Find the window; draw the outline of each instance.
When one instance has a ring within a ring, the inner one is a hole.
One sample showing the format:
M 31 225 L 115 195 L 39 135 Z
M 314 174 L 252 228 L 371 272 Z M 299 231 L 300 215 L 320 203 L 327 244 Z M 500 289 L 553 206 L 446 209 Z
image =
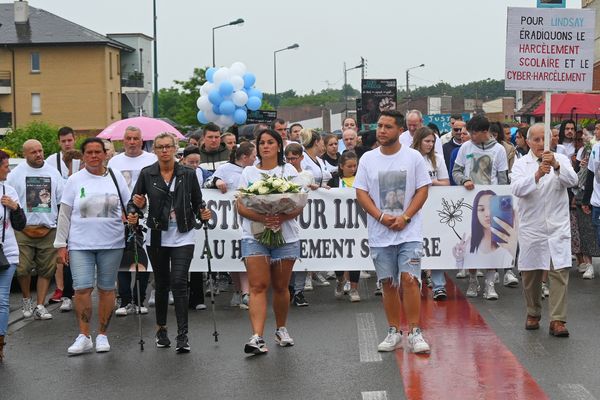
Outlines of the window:
M 109 75 L 110 79 L 113 79 L 113 59 L 112 55 L 113 56 L 112 52 L 109 52 Z
M 116 58 L 117 75 L 118 76 L 122 75 L 121 74 L 120 57 L 119 53 L 118 55 L 117 53 Z
M 42 110 L 41 109 L 41 95 L 38 93 L 32 93 L 31 96 L 31 103 L 32 107 L 31 112 L 33 114 L 41 114 Z
M 114 103 L 113 92 L 110 92 L 110 116 L 111 120 L 114 119 Z
M 40 54 L 37 52 L 32 52 L 31 55 L 31 72 L 40 72 Z

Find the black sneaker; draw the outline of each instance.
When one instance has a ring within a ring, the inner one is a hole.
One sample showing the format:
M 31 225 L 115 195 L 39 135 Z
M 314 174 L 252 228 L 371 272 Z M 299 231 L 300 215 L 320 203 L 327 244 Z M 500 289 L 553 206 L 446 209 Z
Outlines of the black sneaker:
M 304 296 L 304 294 L 302 291 L 294 295 L 293 300 L 293 304 L 298 307 L 304 307 L 309 306 L 309 304 L 306 300 Z
M 436 289 L 433 294 L 433 299 L 436 300 L 445 300 L 447 297 L 447 293 L 445 288 L 438 288 L 440 289 Z
M 190 347 L 188 342 L 188 338 L 186 334 L 181 334 L 177 336 L 176 352 L 179 353 L 186 353 L 190 352 Z
M 167 332 L 167 328 L 165 327 L 159 327 L 159 328 L 156 334 L 156 346 L 159 348 L 166 348 L 170 347 L 171 343 L 168 337 Z

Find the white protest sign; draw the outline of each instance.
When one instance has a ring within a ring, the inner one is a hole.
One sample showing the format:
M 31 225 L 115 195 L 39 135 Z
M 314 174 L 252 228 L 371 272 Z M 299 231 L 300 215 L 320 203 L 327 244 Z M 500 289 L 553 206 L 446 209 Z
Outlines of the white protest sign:
M 492 194 L 483 191 L 492 190 L 494 195 L 510 197 L 510 186 L 478 186 L 474 191 L 468 191 L 462 187 L 430 187 L 428 199 L 423 209 L 423 269 L 455 269 L 460 262 L 453 256 L 453 249 L 464 239 L 463 247 L 469 247 L 464 250 L 463 266 L 480 268 L 506 268 L 512 265 L 515 249 L 505 249 L 505 245 L 498 245 L 491 242 L 489 227 L 490 211 L 494 210 Z M 319 189 L 310 193 L 309 201 L 298 220 L 301 230 L 301 260 L 295 264 L 294 270 L 326 271 L 333 270 L 370 270 L 374 268 L 369 253 L 365 212 L 357 205 L 354 189 Z M 211 268 L 215 271 L 244 271 L 240 250 L 241 233 L 239 219 L 234 207 L 234 192 L 223 194 L 216 190 L 203 190 L 203 197 L 213 214 L 208 233 L 212 255 Z M 191 265 L 192 271 L 207 271 L 207 263 L 203 253 L 204 247 L 204 231 L 197 231 L 195 255 Z M 516 217 L 516 212 L 512 212 L 510 217 L 500 216 L 504 220 Z M 472 215 L 478 216 L 478 223 L 472 224 Z M 484 210 L 478 214 L 477 205 Z M 512 200 L 511 208 L 517 202 Z M 475 249 L 471 252 L 471 243 Z M 474 206 L 476 197 L 478 204 Z
M 591 91 L 593 78 L 595 24 L 595 11 L 591 9 L 558 9 L 522 8 L 508 7 L 506 51 L 505 89 L 513 90 L 578 91 Z

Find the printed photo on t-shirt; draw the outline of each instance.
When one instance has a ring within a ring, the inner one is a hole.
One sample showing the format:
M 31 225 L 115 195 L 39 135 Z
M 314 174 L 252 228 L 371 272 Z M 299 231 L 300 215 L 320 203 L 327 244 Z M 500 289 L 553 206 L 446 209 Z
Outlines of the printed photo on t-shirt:
M 596 162 L 595 168 L 594 175 L 596 183 L 600 185 L 600 162 L 598 162 L 597 164 Z
M 43 213 L 49 213 L 52 211 L 51 196 L 51 177 L 26 177 L 26 207 L 28 212 Z
M 470 173 L 471 178 L 475 183 L 479 184 L 488 185 L 492 184 L 492 167 L 493 161 L 491 156 L 487 154 L 474 154 L 473 156 L 471 174 Z
M 118 195 L 109 193 L 92 193 L 85 195 L 82 187 L 82 196 L 80 196 L 80 201 L 79 206 L 81 218 L 121 218 L 121 213 Z
M 404 212 L 404 207 L 407 171 L 380 171 L 378 176 L 379 184 L 379 193 L 380 203 L 379 208 L 385 213 L 393 215 L 400 215 Z
M 128 187 L 129 188 L 131 192 L 133 188 L 132 182 L 133 180 L 133 171 L 129 170 L 122 170 L 120 171 L 123 176 L 124 177 Z

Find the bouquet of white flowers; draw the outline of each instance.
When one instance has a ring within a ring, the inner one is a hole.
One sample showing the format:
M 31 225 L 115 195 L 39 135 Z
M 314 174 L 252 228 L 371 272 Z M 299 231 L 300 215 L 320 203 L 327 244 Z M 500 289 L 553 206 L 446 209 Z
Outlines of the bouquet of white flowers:
M 239 189 L 238 197 L 244 206 L 258 213 L 271 215 L 284 213 L 285 214 L 290 213 L 297 209 L 305 206 L 308 198 L 308 193 L 302 190 L 301 186 L 292 182 L 289 178 L 271 176 L 267 174 L 262 174 L 262 179 L 252 183 L 246 188 Z M 275 229 L 267 228 L 263 224 L 256 222 L 252 222 L 252 231 L 257 240 L 262 244 L 269 247 L 279 247 L 285 244 L 284 238 L 280 228 Z

